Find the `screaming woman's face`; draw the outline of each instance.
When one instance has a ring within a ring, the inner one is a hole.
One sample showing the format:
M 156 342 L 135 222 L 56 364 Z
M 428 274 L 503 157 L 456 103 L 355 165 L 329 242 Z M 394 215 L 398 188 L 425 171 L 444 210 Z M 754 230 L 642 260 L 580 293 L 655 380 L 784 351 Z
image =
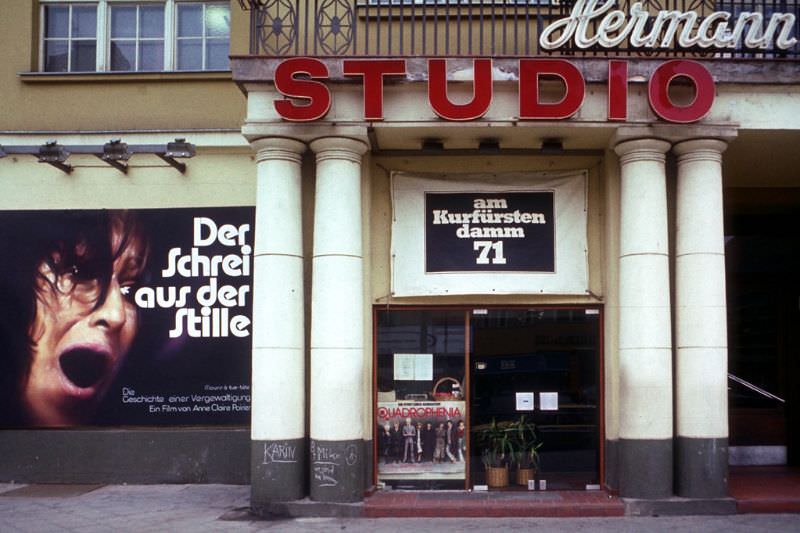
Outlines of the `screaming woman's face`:
M 37 426 L 67 426 L 86 422 L 91 416 L 120 369 L 137 331 L 137 313 L 133 298 L 133 286 L 141 271 L 145 253 L 141 239 L 131 237 L 122 245 L 124 229 L 118 224 L 109 231 L 111 250 L 117 251 L 108 273 L 90 263 L 91 252 L 85 244 L 77 244 L 74 251 L 75 265 L 64 264 L 64 257 L 57 251 L 39 265 L 36 290 L 36 314 L 30 328 L 31 350 L 30 368 L 22 387 L 22 403 L 30 423 Z

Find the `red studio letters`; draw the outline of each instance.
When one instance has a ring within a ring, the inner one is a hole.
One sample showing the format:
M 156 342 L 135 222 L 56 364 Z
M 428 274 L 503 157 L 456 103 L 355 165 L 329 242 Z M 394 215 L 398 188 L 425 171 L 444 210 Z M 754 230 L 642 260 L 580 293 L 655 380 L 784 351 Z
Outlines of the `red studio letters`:
M 581 72 L 571 61 L 549 58 L 525 58 L 519 60 L 518 94 L 519 96 L 519 120 L 559 120 L 571 118 L 582 107 L 587 83 Z M 687 123 L 699 121 L 708 114 L 714 102 L 715 86 L 711 73 L 701 64 L 692 60 L 677 59 L 663 62 L 654 71 L 648 83 L 648 101 L 655 115 L 668 122 Z M 331 79 L 327 65 L 317 58 L 299 57 L 283 60 L 276 69 L 274 76 L 275 88 L 285 97 L 274 102 L 277 113 L 286 121 L 305 122 L 323 119 L 332 105 L 332 94 L 325 81 Z M 447 64 L 444 58 L 430 58 L 428 62 L 428 104 L 436 115 L 447 121 L 467 121 L 479 119 L 488 112 L 493 96 L 493 67 L 491 58 L 473 58 L 472 98 L 466 103 L 454 103 L 448 95 Z M 404 78 L 407 74 L 405 59 L 344 59 L 342 63 L 342 72 L 345 77 L 360 81 L 363 87 L 363 120 L 379 121 L 384 119 L 383 91 L 387 78 Z M 609 60 L 607 84 L 607 121 L 627 121 L 628 85 L 628 62 L 624 60 Z M 678 105 L 670 99 L 669 87 L 679 77 L 694 87 L 694 98 L 687 105 Z M 562 100 L 555 102 L 543 102 L 540 96 L 542 79 L 560 79 L 564 88 Z

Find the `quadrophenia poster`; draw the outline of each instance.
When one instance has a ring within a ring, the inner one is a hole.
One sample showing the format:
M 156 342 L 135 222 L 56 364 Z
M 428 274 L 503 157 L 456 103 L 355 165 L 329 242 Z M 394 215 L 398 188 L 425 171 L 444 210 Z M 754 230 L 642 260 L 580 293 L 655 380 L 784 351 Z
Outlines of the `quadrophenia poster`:
M 250 360 L 252 325 L 252 248 L 254 241 L 254 207 L 115 210 L 7 211 L 0 213 L 0 254 L 4 259 L 0 282 L 0 427 L 70 427 L 130 425 L 236 425 L 249 423 L 250 397 Z

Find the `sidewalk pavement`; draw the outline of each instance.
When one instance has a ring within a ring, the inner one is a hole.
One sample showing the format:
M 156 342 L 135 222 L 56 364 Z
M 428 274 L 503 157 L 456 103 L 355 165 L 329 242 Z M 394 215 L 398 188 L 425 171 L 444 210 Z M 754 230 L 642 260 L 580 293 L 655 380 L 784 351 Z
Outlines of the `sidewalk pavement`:
M 800 531 L 800 515 L 775 514 L 708 516 L 584 518 L 384 518 L 380 519 L 304 518 L 285 520 L 264 520 L 255 518 L 248 513 L 249 487 L 226 485 L 28 485 L 0 484 L 0 529 L 3 533 L 96 532 L 225 532 L 276 531 L 321 532 L 340 531 L 373 533 L 407 531 L 415 533 L 442 533 L 446 531 L 524 531 L 547 532 L 566 531 L 570 533 L 637 532 L 793 532 Z

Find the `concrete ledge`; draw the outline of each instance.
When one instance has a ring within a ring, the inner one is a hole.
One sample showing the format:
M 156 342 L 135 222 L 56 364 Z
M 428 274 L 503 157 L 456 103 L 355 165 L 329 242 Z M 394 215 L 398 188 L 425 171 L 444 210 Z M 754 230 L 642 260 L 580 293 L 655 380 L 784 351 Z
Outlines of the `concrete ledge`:
M 341 503 L 319 502 L 304 498 L 306 499 L 284 502 L 275 502 L 261 506 L 250 508 L 250 514 L 266 519 L 325 517 L 356 518 L 362 517 L 364 512 L 364 506 L 363 502 L 353 503 Z
M 637 499 L 623 498 L 626 516 L 666 516 L 689 515 L 728 515 L 737 513 L 736 501 L 732 498 L 694 499 L 674 497 L 662 499 Z

